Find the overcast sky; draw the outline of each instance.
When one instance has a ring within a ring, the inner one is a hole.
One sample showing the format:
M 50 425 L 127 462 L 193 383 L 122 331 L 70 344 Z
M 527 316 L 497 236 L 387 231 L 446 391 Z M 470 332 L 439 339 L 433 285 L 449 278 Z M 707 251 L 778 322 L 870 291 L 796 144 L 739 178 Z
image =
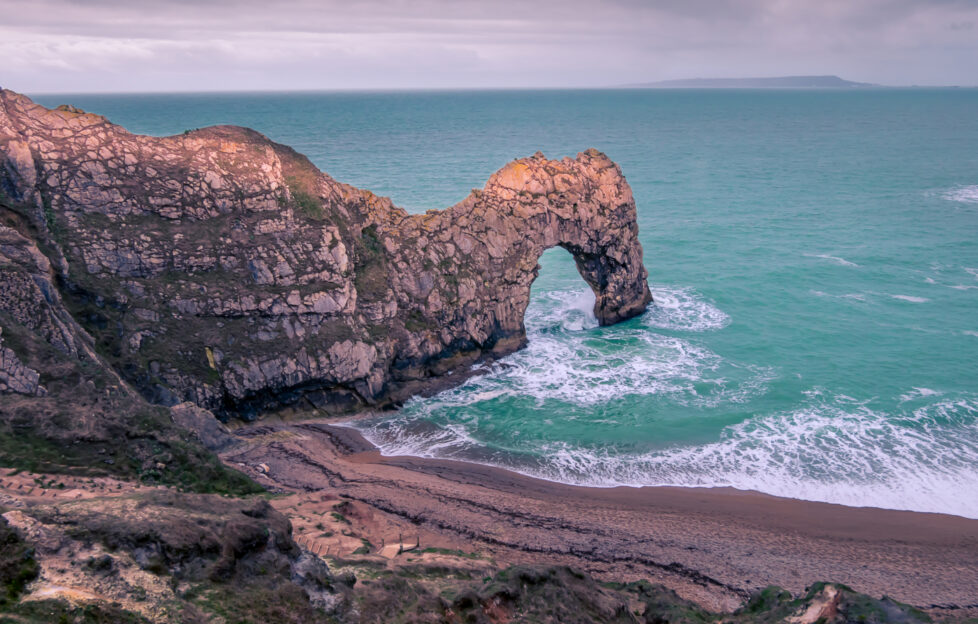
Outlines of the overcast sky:
M 0 86 L 28 93 L 58 92 L 511 87 L 596 87 L 677 78 L 836 74 L 851 80 L 897 85 L 978 85 L 978 0 L 353 0 L 0 0 Z

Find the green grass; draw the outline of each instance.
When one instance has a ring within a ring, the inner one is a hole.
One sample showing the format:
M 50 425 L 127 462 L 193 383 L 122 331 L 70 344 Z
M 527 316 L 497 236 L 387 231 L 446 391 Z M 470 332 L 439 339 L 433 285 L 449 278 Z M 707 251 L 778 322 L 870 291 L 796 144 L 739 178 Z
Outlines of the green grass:
M 140 435 L 136 430 L 121 438 L 126 444 L 113 446 L 107 441 L 80 440 L 75 443 L 67 443 L 59 439 L 46 437 L 35 431 L 18 429 L 0 433 L 0 464 L 16 469 L 37 472 L 92 476 L 112 476 L 137 480 L 145 484 L 171 486 L 183 491 L 244 496 L 264 492 L 263 488 L 245 475 L 222 464 L 216 456 L 203 448 L 176 438 L 160 440 L 154 437 L 131 437 Z M 157 460 L 164 460 L 165 468 L 159 469 L 155 467 Z M 154 467 L 143 468 L 148 463 Z M 108 448 L 110 452 L 99 452 Z
M 430 547 L 421 550 L 421 553 L 430 553 L 446 555 L 469 559 L 484 559 L 485 557 L 479 553 L 471 552 L 465 552 L 461 550 Z
M 386 297 L 390 289 L 387 279 L 388 272 L 387 268 L 386 255 L 375 226 L 369 226 L 362 230 L 360 238 L 356 240 L 354 245 L 355 269 L 354 283 L 357 289 L 358 296 L 370 301 L 377 301 Z
M 305 185 L 303 185 L 299 179 L 293 176 L 286 177 L 286 184 L 295 207 L 298 212 L 308 218 L 319 221 L 325 217 L 321 200 L 312 193 L 308 191 Z
M 370 541 L 365 538 L 361 538 L 362 546 L 354 550 L 352 554 L 357 555 L 363 555 L 370 554 L 374 549 L 373 545 Z
M 219 617 L 229 624 L 265 624 L 269 623 L 294 624 L 327 624 L 335 621 L 320 610 L 311 606 L 303 590 L 294 584 L 285 584 L 274 587 L 268 587 L 258 584 L 250 583 L 241 587 L 229 584 L 214 584 L 194 590 L 201 594 L 193 603 L 203 611 Z
M 405 320 L 405 328 L 412 332 L 417 332 L 429 329 L 436 329 L 436 328 L 419 310 L 412 310 Z
M 40 572 L 39 566 L 34 557 L 34 548 L 23 540 L 19 533 L 7 524 L 6 520 L 0 517 L 0 608 L 5 609 L 8 604 L 16 601 L 28 584 L 36 578 Z
M 168 408 L 148 404 L 137 394 L 122 386 L 99 361 L 77 359 L 56 349 L 6 313 L 0 312 L 4 344 L 14 350 L 25 364 L 42 373 L 41 383 L 49 390 L 46 397 L 7 397 L 0 415 L 0 465 L 35 472 L 97 476 L 109 476 L 174 487 L 185 491 L 243 496 L 262 492 L 263 488 L 243 474 L 222 464 L 217 457 L 172 423 Z M 82 436 L 78 431 L 78 423 L 88 423 Z
M 42 193 L 43 214 L 47 228 L 54 240 L 61 244 L 64 237 L 64 232 L 51 205 L 50 200 L 46 194 Z

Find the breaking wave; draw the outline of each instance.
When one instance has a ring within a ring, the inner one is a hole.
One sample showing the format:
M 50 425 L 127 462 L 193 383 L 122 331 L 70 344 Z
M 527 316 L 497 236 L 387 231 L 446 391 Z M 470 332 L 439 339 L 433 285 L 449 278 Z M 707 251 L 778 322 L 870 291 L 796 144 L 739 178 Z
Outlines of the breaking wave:
M 960 493 L 978 491 L 978 399 L 973 396 L 946 397 L 919 388 L 901 397 L 906 406 L 896 413 L 876 412 L 869 403 L 841 395 L 828 397 L 818 389 L 810 392 L 804 405 L 793 411 L 752 418 L 724 429 L 718 442 L 701 445 L 685 445 L 639 454 L 623 453 L 613 446 L 585 448 L 564 442 L 540 443 L 536 453 L 520 455 L 499 451 L 488 452 L 458 424 L 402 438 L 405 429 L 361 429 L 367 438 L 380 446 L 384 454 L 451 458 L 494 465 L 536 477 L 564 483 L 602 487 L 631 486 L 731 487 L 785 497 L 862 507 L 867 506 L 925 512 L 947 513 L 978 519 L 978 500 Z
M 642 323 L 652 328 L 682 331 L 706 331 L 720 329 L 729 324 L 730 317 L 710 302 L 703 299 L 691 288 L 664 287 L 652 288 L 653 303 L 642 318 Z

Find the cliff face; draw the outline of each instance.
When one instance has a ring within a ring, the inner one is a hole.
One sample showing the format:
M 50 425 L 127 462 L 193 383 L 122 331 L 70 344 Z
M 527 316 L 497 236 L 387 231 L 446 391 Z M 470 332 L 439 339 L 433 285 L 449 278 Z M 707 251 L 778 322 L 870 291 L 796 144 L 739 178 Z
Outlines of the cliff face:
M 333 180 L 296 152 L 246 128 L 222 126 L 161 138 L 134 135 L 102 118 L 70 107 L 48 110 L 15 93 L 0 90 L 0 197 L 10 210 L 25 216 L 52 263 L 37 270 L 62 290 L 65 306 L 96 342 L 98 352 L 151 400 L 168 404 L 189 401 L 226 415 L 247 415 L 302 400 L 331 411 L 395 402 L 444 382 L 446 375 L 481 359 L 510 353 L 526 343 L 523 318 L 541 252 L 556 245 L 567 249 L 596 295 L 595 314 L 603 325 L 639 315 L 651 299 L 638 240 L 634 199 L 617 165 L 594 149 L 556 162 L 537 155 L 510 163 L 457 206 L 412 216 L 383 198 Z M 8 374 L 23 392 L 44 392 L 30 373 L 11 363 Z
M 230 438 L 210 413 L 188 402 L 168 408 L 151 405 L 125 384 L 97 352 L 91 336 L 72 318 L 55 283 L 55 273 L 49 260 L 30 237 L 32 228 L 14 212 L 4 208 L 7 199 L 0 200 L 0 228 L 0 466 L 97 474 L 109 474 L 200 491 L 246 493 L 261 490 L 254 482 L 224 467 L 202 447 L 224 448 Z

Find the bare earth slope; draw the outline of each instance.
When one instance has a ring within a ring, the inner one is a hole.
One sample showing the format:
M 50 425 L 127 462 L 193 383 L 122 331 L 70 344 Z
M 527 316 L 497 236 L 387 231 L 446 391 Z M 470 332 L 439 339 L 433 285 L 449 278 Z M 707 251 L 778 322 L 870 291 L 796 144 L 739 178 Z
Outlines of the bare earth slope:
M 302 401 L 333 411 L 393 402 L 446 382 L 445 373 L 460 371 L 479 359 L 510 353 L 525 344 L 523 317 L 542 251 L 558 245 L 568 249 L 597 298 L 594 313 L 607 325 L 640 314 L 650 300 L 631 191 L 617 165 L 593 149 L 556 162 L 539 154 L 509 164 L 455 207 L 412 216 L 385 199 L 341 183 L 318 171 L 305 157 L 246 128 L 221 126 L 163 138 L 136 136 L 100 117 L 70 107 L 48 110 L 15 93 L 0 90 L 0 188 L 42 231 L 61 260 L 53 269 L 70 294 L 67 303 L 118 371 L 152 400 L 169 404 L 187 400 L 225 415 L 248 415 Z

